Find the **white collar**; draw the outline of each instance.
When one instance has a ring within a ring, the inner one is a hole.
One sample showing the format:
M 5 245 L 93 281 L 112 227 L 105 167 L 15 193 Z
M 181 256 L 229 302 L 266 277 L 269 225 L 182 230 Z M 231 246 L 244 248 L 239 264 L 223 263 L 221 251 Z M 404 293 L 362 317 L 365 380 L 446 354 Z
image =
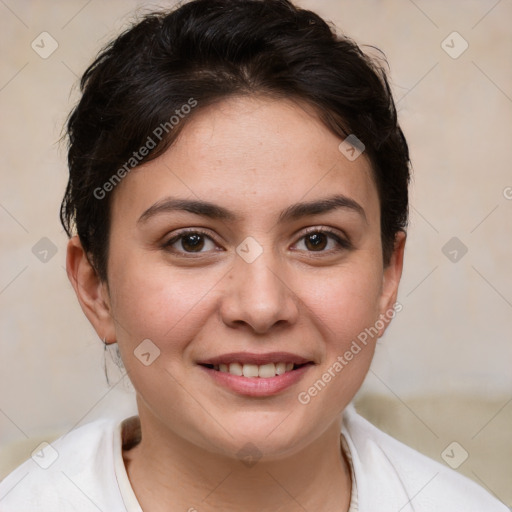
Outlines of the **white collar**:
M 122 499 L 126 508 L 126 512 L 143 512 L 134 492 L 127 474 L 123 458 L 123 446 L 127 443 L 134 442 L 133 437 L 140 437 L 140 422 L 138 416 L 132 416 L 118 423 L 114 433 L 113 456 L 115 473 Z M 350 466 L 352 485 L 351 498 L 348 512 L 358 512 L 358 494 L 354 468 L 350 446 L 342 431 L 340 438 L 342 448 L 347 457 Z

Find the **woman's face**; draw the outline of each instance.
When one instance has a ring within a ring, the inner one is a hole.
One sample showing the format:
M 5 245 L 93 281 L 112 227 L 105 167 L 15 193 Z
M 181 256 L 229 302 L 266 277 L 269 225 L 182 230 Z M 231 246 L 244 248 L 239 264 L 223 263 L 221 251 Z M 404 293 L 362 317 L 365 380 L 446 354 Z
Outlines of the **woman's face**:
M 361 385 L 369 367 L 378 335 L 370 336 L 348 362 L 345 355 L 364 330 L 373 326 L 393 306 L 401 270 L 402 244 L 389 267 L 383 268 L 378 195 L 365 154 L 352 161 L 338 148 L 341 141 L 314 116 L 290 101 L 253 98 L 232 98 L 194 113 L 175 144 L 159 158 L 132 170 L 117 187 L 113 196 L 108 268 L 109 307 L 113 320 L 93 320 L 100 337 L 109 329 L 114 329 L 124 363 L 137 392 L 141 418 L 150 418 L 153 425 L 208 450 L 233 456 L 249 441 L 265 454 L 282 456 L 296 452 L 319 437 L 335 421 Z M 275 377 L 286 370 L 286 363 L 294 363 L 300 367 Z M 250 375 L 260 371 L 262 378 L 234 375 L 241 372 Z M 344 360 L 341 371 L 334 362 Z M 308 391 L 318 380 L 317 391 Z

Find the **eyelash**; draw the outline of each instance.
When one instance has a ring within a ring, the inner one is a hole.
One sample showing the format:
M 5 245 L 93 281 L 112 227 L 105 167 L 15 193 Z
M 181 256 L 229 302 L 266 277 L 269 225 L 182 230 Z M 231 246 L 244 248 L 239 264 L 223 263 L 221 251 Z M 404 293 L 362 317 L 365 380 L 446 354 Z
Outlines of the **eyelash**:
M 329 228 L 316 228 L 308 228 L 304 234 L 298 239 L 296 243 L 311 234 L 325 234 L 331 237 L 338 244 L 338 248 L 325 251 L 305 251 L 314 255 L 315 253 L 322 254 L 327 254 L 351 249 L 352 245 L 350 241 L 339 236 L 337 232 Z M 209 233 L 199 228 L 191 228 L 179 232 L 178 234 L 163 244 L 162 248 L 168 250 L 175 243 L 186 236 L 194 234 L 201 235 L 216 243 Z M 199 253 L 171 250 L 175 255 L 179 255 L 185 257 L 193 258 L 204 253 L 198 252 Z

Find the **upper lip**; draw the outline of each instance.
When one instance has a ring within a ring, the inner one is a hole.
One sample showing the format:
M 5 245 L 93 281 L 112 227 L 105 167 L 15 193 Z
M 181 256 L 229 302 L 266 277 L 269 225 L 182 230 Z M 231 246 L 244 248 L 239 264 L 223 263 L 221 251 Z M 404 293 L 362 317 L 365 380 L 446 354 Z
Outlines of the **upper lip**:
M 285 352 L 258 353 L 242 352 L 233 352 L 197 361 L 199 365 L 214 365 L 235 363 L 248 364 L 263 365 L 269 363 L 285 362 L 300 365 L 314 361 L 291 353 Z

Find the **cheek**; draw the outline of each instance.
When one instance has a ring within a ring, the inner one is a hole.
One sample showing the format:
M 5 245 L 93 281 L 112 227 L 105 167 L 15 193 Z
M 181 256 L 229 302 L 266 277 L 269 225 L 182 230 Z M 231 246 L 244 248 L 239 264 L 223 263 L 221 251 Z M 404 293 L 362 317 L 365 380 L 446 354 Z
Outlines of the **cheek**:
M 380 281 L 377 277 L 377 269 L 364 272 L 359 269 L 355 271 L 344 269 L 326 279 L 316 283 L 315 287 L 310 289 L 315 291 L 309 294 L 305 300 L 318 323 L 318 327 L 330 341 L 328 345 L 328 350 L 341 350 L 367 328 L 374 324 L 379 314 Z
M 322 360 L 315 374 L 303 385 L 297 399 L 311 417 L 322 417 L 325 424 L 331 421 L 333 416 L 345 408 L 355 395 L 365 378 L 371 363 L 378 338 L 372 328 L 378 318 L 379 281 L 375 278 L 378 274 L 372 271 L 364 272 L 360 266 L 356 273 L 345 269 L 323 282 L 324 286 L 318 286 L 315 294 L 311 296 L 308 305 L 317 321 L 317 329 L 324 339 Z
M 219 279 L 205 272 L 194 272 L 192 268 L 187 272 L 172 271 L 166 266 L 152 264 L 147 254 L 145 258 L 124 261 L 118 272 L 112 274 L 113 289 L 115 293 L 113 304 L 114 314 L 119 326 L 119 341 L 133 349 L 144 339 L 150 339 L 164 352 L 178 352 L 192 339 L 201 326 L 201 318 L 205 316 L 204 310 L 208 303 L 208 294 Z
M 115 290 L 114 313 L 117 324 L 118 343 L 124 365 L 130 375 L 133 385 L 142 396 L 149 397 L 157 403 L 161 400 L 160 389 L 172 389 L 177 385 L 173 378 L 179 374 L 187 354 L 187 348 L 198 335 L 202 327 L 203 319 L 208 316 L 205 312 L 207 301 L 201 300 L 211 288 L 204 276 L 185 279 L 168 270 L 159 273 L 157 266 L 127 261 L 113 279 L 112 289 Z M 150 356 L 144 361 L 143 354 L 150 352 Z M 151 344 L 144 340 L 151 340 Z

